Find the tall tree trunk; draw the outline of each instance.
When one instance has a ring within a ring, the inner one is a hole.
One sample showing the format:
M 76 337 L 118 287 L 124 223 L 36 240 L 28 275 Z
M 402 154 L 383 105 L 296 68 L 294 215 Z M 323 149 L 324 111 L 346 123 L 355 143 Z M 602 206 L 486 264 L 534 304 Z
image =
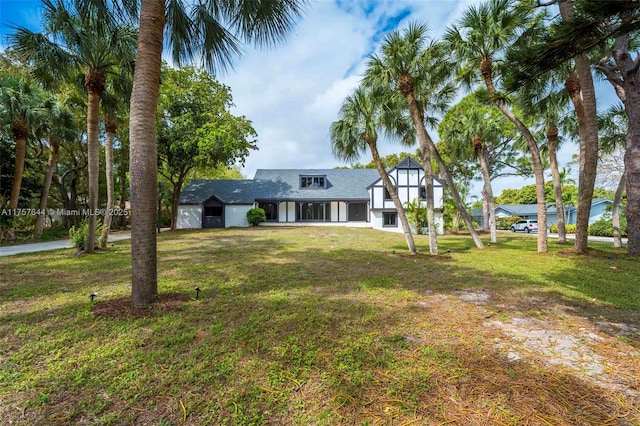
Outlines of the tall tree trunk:
M 545 253 L 548 251 L 547 240 L 547 228 L 546 205 L 544 190 L 544 173 L 539 149 L 534 137 L 526 125 L 508 108 L 504 102 L 496 99 L 495 104 L 500 110 L 516 127 L 522 135 L 527 143 L 532 159 L 536 189 L 536 195 L 538 218 L 538 228 L 537 249 L 538 253 Z M 481 74 L 489 93 L 493 95 L 497 94 L 492 78 L 492 60 L 486 57 L 481 60 L 480 67 Z
M 627 134 L 626 147 L 624 158 L 626 181 L 627 204 L 626 209 L 627 226 L 626 229 L 628 241 L 628 254 L 631 256 L 640 256 L 640 83 L 637 73 L 632 78 L 628 78 L 626 86 L 627 101 L 625 107 L 629 121 Z
M 184 180 L 181 176 L 177 182 L 173 184 L 173 189 L 171 211 L 171 230 L 177 230 L 177 223 L 179 204 L 180 195 L 182 188 Z
M 404 207 L 401 202 L 395 187 L 389 177 L 382 163 L 377 147 L 376 143 L 367 141 L 368 146 L 369 145 L 373 160 L 386 188 L 389 193 L 396 208 L 398 217 L 400 221 L 410 253 L 414 256 L 417 252 L 416 248 Z
M 497 240 L 497 234 L 495 212 L 495 204 L 491 181 L 489 161 L 487 152 L 482 141 L 479 137 L 475 136 L 472 141 L 476 155 L 480 163 L 484 186 L 483 187 L 483 194 L 487 202 L 488 217 L 491 243 L 495 243 Z
M 632 256 L 640 256 L 640 111 L 640 85 L 639 68 L 640 56 L 636 55 L 635 60 L 629 53 L 631 37 L 627 34 L 617 38 L 613 47 L 613 58 L 615 62 L 615 67 L 608 68 L 605 62 L 604 71 L 619 97 L 623 102 L 628 119 L 628 125 L 624 158 L 626 182 L 627 202 L 626 216 L 627 220 L 628 254 Z
M 622 235 L 620 223 L 620 213 L 622 197 L 625 189 L 626 171 L 622 174 L 614 197 L 612 208 L 613 241 L 613 246 L 616 248 L 622 248 Z
M 115 134 L 117 130 L 117 122 L 111 117 L 105 115 L 105 129 L 106 133 L 105 150 L 105 171 L 107 191 L 107 200 L 100 243 L 102 248 L 105 248 L 108 240 L 112 219 L 112 212 L 114 208 L 114 201 L 115 197 L 113 171 L 114 160 L 113 157 L 113 142 Z
M 594 190 L 596 176 L 598 156 L 598 141 L 597 108 L 594 84 L 589 61 L 585 54 L 579 54 L 574 59 L 581 96 L 572 95 L 572 101 L 577 114 L 579 131 L 579 157 L 578 199 L 576 227 L 575 252 L 581 254 L 586 253 L 588 248 L 588 229 L 591 206 Z M 570 21 L 574 19 L 574 1 L 559 2 L 560 13 L 563 21 Z
M 557 214 L 558 238 L 558 244 L 566 244 L 566 232 L 562 186 L 559 170 L 557 157 L 558 139 L 558 127 L 554 124 L 552 124 L 547 127 L 546 135 L 549 149 L 549 155 L 552 177 L 553 186 L 555 195 L 555 202 Z
M 24 165 L 25 165 L 28 130 L 25 123 L 21 120 L 14 120 L 12 127 L 12 132 L 16 141 L 15 152 L 15 163 L 14 174 L 9 205 L 9 209 L 17 209 L 19 198 L 24 171 Z
M 423 169 L 425 173 L 425 192 L 427 207 L 427 220 L 430 254 L 438 254 L 437 229 L 435 223 L 435 204 L 434 195 L 433 174 L 430 153 L 427 146 L 420 145 L 420 149 L 423 165 Z
M 156 205 L 157 201 L 157 149 L 155 135 L 156 111 L 159 93 L 163 32 L 165 20 L 165 0 L 142 0 L 133 87 L 131 98 L 130 145 L 130 164 L 132 259 L 132 305 L 143 305 L 155 302 L 158 294 L 157 279 Z
M 482 227 L 483 231 L 489 231 L 490 227 L 489 222 L 489 208 L 487 198 L 486 190 L 484 184 L 483 187 L 481 191 L 482 199 L 482 211 L 483 223 Z M 494 200 L 494 205 L 495 203 L 495 198 Z
M 99 164 L 100 146 L 98 137 L 99 127 L 99 103 L 102 92 L 97 85 L 89 80 L 95 77 L 89 69 L 85 78 L 88 93 L 87 128 L 87 145 L 88 167 L 88 200 L 89 206 L 88 227 L 85 246 L 85 253 L 94 253 L 96 242 L 96 227 L 98 210 L 99 186 Z
M 122 214 L 119 216 L 118 225 L 120 227 L 125 227 L 126 225 L 128 215 L 124 214 L 126 210 L 127 181 L 127 169 L 121 163 L 119 169 L 120 196 L 119 207 Z
M 47 208 L 47 203 L 54 170 L 57 160 L 59 149 L 59 142 L 54 138 L 50 138 L 50 147 L 47 168 L 45 173 L 45 177 L 39 203 L 39 207 L 38 209 L 41 214 L 37 216 L 33 234 L 36 238 L 41 236 L 43 231 L 46 216 L 42 214 Z

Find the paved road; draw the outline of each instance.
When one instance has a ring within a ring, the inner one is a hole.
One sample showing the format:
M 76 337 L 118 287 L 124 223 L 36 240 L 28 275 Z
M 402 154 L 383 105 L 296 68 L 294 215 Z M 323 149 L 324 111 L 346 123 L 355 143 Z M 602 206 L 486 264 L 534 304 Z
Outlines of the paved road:
M 0 247 L 0 256 L 8 256 L 18 254 L 55 250 L 73 247 L 69 240 L 58 240 L 56 241 L 50 241 L 38 243 L 21 244 L 10 246 Z M 131 237 L 130 231 L 120 232 L 114 234 L 110 234 L 108 241 L 111 242 L 123 240 L 132 238 Z
M 604 242 L 609 242 L 613 244 L 613 237 L 591 236 L 589 236 L 588 239 L 589 241 Z M 549 235 L 548 233 L 548 239 L 557 239 L 558 235 L 554 233 L 550 233 Z M 567 240 L 575 240 L 575 234 L 567 234 L 566 236 Z M 622 241 L 623 245 L 628 243 L 627 242 L 627 238 L 622 238 Z M 534 233 L 530 235 L 536 235 L 536 233 Z

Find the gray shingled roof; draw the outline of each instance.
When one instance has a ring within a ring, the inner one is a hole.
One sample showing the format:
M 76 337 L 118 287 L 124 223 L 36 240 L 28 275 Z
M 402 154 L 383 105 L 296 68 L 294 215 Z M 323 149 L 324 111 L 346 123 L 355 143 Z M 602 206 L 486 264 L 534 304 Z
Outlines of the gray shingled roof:
M 281 201 L 290 200 L 315 201 L 338 200 L 344 201 L 369 200 L 367 186 L 380 177 L 376 169 L 259 169 L 253 180 L 192 180 L 183 190 L 180 197 L 180 204 L 201 204 L 213 196 L 226 204 L 251 204 L 256 201 L 277 200 Z M 326 176 L 326 189 L 300 189 L 300 178 L 302 176 Z
M 376 169 L 258 169 L 255 175 L 254 179 L 275 182 L 271 192 L 267 192 L 257 198 L 261 200 L 271 199 L 278 200 L 302 200 L 311 201 L 342 200 L 369 200 L 367 186 L 380 177 Z M 300 176 L 326 176 L 326 189 L 300 189 Z
M 221 201 L 227 204 L 253 204 L 256 198 L 263 192 L 265 186 L 270 186 L 272 182 L 263 182 L 252 180 L 191 180 L 181 193 L 179 204 L 201 204 L 210 198 L 214 195 Z

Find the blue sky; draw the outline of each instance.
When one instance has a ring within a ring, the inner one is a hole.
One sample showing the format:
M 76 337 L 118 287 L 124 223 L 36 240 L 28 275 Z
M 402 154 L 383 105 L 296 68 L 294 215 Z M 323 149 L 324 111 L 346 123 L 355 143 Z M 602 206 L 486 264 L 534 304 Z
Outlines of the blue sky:
M 358 84 L 368 56 L 376 51 L 384 34 L 411 21 L 419 21 L 428 23 L 433 37 L 439 37 L 449 25 L 459 18 L 468 5 L 479 4 L 480 0 L 315 0 L 287 42 L 271 50 L 247 50 L 244 56 L 235 62 L 234 69 L 217 78 L 231 87 L 235 104 L 234 113 L 251 119 L 258 134 L 258 150 L 251 153 L 241 172 L 250 179 L 258 168 L 330 168 L 346 165 L 332 157 L 328 126 L 337 119 L 337 113 L 344 99 Z M 35 0 L 0 0 L 0 49 L 5 43 L 5 36 L 9 30 L 8 25 L 19 24 L 36 30 L 40 20 L 38 11 L 40 2 Z M 498 195 L 503 188 L 516 188 L 534 181 L 520 178 L 502 178 L 494 182 L 494 192 Z M 402 151 L 401 147 L 392 143 L 380 143 L 381 155 Z M 567 163 L 575 151 L 575 147 L 567 147 L 560 151 L 561 162 Z M 472 195 L 479 195 L 481 187 L 478 183 L 472 190 Z M 364 154 L 359 162 L 368 163 L 371 157 Z M 436 131 L 431 134 L 437 139 Z

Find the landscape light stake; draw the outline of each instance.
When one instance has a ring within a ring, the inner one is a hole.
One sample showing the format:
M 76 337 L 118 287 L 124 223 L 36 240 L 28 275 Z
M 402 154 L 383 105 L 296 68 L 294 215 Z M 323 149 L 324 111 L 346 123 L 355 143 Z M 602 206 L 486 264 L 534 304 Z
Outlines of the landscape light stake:
M 98 296 L 98 292 L 93 292 L 94 293 L 91 293 L 90 297 L 89 295 L 91 303 L 95 302 L 94 301 L 94 298 Z
M 197 286 L 196 288 L 195 286 L 196 295 L 196 299 L 199 299 L 199 295 L 201 291 L 201 289 Z

